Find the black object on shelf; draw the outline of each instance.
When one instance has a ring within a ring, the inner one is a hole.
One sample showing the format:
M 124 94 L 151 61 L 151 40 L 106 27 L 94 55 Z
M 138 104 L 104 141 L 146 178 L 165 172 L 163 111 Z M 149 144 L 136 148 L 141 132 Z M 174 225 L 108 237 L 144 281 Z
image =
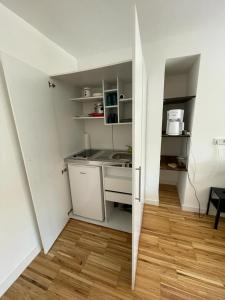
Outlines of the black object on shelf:
M 107 123 L 109 124 L 118 123 L 118 117 L 117 113 L 109 113 L 107 117 Z
M 186 165 L 179 163 L 179 157 L 177 156 L 172 156 L 162 155 L 160 161 L 160 169 L 162 170 L 179 171 L 187 171 L 187 169 Z M 174 165 L 174 167 L 171 166 Z
M 113 92 L 115 91 L 111 92 L 107 92 L 106 97 L 106 106 L 112 106 L 117 105 L 117 92 Z
M 188 138 L 191 136 L 187 134 L 186 135 L 182 134 L 183 135 L 172 135 L 162 134 L 162 137 L 169 137 L 173 138 L 180 137 L 184 137 Z
M 206 214 L 208 215 L 210 204 L 211 202 L 213 205 L 217 210 L 216 216 L 215 218 L 214 229 L 217 229 L 220 217 L 220 213 L 223 212 L 225 212 L 225 188 L 221 188 L 211 187 L 210 190 L 208 202 Z
M 164 97 L 164 102 L 162 103 L 167 104 L 175 104 L 184 103 L 189 101 L 196 97 L 197 96 L 192 95 L 194 96 L 177 97 L 165 98 Z
M 162 130 L 162 137 L 169 137 L 173 138 L 180 137 L 190 137 L 191 135 L 192 134 L 188 131 L 186 130 L 185 129 L 181 135 L 170 135 L 166 134 L 166 133 L 165 129 L 163 132 Z

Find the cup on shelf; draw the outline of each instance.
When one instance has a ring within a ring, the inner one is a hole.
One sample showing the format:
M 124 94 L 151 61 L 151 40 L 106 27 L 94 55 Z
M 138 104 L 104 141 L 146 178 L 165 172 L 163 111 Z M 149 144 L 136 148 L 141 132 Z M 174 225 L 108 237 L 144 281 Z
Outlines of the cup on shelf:
M 86 97 L 91 97 L 91 89 L 89 87 L 85 87 L 83 90 L 83 96 Z

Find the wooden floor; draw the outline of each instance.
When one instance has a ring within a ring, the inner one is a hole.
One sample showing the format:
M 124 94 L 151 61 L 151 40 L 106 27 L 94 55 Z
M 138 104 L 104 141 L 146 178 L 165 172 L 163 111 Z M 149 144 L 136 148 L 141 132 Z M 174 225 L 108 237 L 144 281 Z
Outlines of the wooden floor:
M 91 224 L 71 219 L 55 243 L 48 255 L 40 254 L 23 273 L 7 292 L 3 298 L 4 300 L 9 299 L 49 299 L 53 300 L 76 299 L 104 299 L 108 300 L 115 299 L 130 299 L 132 293 L 130 288 L 131 260 L 131 234 L 117 231 Z
M 40 254 L 11 287 L 2 298 L 3 300 L 36 299 L 79 299 L 113 300 L 124 299 L 150 299 L 175 300 L 180 299 L 184 300 L 207 299 L 225 299 L 225 223 L 221 222 L 218 230 L 213 230 L 213 218 L 204 216 L 199 219 L 198 215 L 181 211 L 176 190 L 172 187 L 166 186 L 160 186 L 160 207 L 145 205 L 142 231 L 140 243 L 136 285 L 134 293 L 130 290 L 131 235 L 117 231 L 74 220 L 70 221 L 48 255 Z
M 160 299 L 164 300 L 169 299 L 173 300 L 180 299 L 184 300 L 188 299 L 192 300 L 199 299 L 225 299 L 225 223 L 221 221 L 218 230 L 213 229 L 214 218 L 207 216 L 202 216 L 200 219 L 197 214 L 181 211 L 178 201 L 177 191 L 174 187 L 166 186 L 161 186 L 160 193 L 160 207 L 145 206 L 141 238 L 139 249 L 139 256 L 137 273 L 136 290 L 137 295 L 142 292 L 140 299 Z

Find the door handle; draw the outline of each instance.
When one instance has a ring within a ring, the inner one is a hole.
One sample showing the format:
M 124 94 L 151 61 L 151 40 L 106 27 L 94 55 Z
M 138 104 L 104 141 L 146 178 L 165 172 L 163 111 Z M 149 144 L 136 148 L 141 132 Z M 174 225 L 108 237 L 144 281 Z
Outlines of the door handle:
M 140 172 L 139 173 L 139 196 L 134 198 L 140 202 L 141 200 L 141 166 L 137 168 L 136 167 L 136 171 Z
M 80 174 L 87 174 L 84 172 L 80 172 Z

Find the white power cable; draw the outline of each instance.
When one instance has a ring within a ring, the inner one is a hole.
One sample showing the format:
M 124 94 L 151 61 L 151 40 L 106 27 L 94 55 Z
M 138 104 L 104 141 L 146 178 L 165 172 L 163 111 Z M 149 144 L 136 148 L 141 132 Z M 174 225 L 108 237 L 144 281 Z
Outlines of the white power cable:
M 193 175 L 193 181 L 191 180 L 188 168 L 187 169 L 187 174 L 188 180 L 191 186 L 194 191 L 194 194 L 196 199 L 198 203 L 199 209 L 199 216 L 200 218 L 201 210 L 201 206 L 200 201 L 198 197 L 197 190 L 193 182 L 195 182 L 196 168 L 196 161 L 192 150 L 191 137 L 190 138 L 190 152 L 193 159 L 194 168 Z M 188 155 L 188 138 L 186 141 L 186 158 Z
M 221 145 L 217 144 L 217 154 L 219 158 L 219 164 L 220 168 L 219 171 L 221 170 L 221 166 L 225 167 L 223 165 L 225 161 L 224 159 L 225 145 Z M 217 171 L 218 169 L 218 163 L 217 165 Z
M 193 160 L 193 165 L 192 163 L 193 171 L 192 176 L 193 180 L 191 180 L 190 176 L 189 171 L 187 171 L 188 179 L 190 184 L 194 191 L 195 197 L 198 202 L 199 206 L 199 218 L 201 210 L 200 203 L 197 193 L 197 190 L 194 184 L 194 183 L 196 179 L 196 166 L 197 166 L 195 157 L 192 149 L 191 138 L 190 139 L 190 150 L 191 156 Z M 217 144 L 216 145 L 217 161 L 216 166 L 211 173 L 210 178 L 214 177 L 214 176 L 218 171 L 219 167 L 225 162 L 224 156 L 225 150 L 225 145 L 221 145 Z M 188 156 L 188 142 L 186 142 L 186 156 Z

